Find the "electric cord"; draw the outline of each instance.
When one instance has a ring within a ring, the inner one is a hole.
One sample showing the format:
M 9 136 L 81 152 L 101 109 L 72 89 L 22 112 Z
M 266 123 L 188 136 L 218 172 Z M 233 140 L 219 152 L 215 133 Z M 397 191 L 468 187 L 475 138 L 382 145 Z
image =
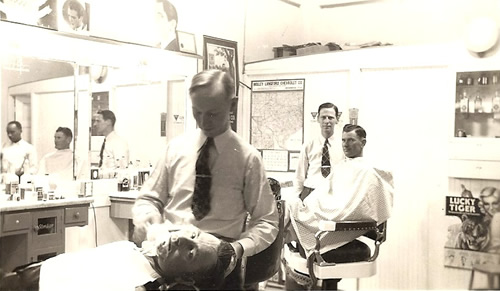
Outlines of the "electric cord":
M 95 237 L 94 235 L 95 239 L 95 247 L 99 246 L 98 245 L 98 242 L 97 233 L 98 235 L 97 228 L 96 211 L 93 203 L 91 201 L 92 211 L 93 209 L 94 223 L 94 231 Z

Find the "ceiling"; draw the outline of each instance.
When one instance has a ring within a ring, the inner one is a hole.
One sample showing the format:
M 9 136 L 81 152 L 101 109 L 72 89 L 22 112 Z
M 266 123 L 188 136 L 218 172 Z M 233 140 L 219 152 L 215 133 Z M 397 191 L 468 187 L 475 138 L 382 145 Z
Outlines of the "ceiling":
M 311 5 L 311 3 L 313 3 L 312 5 L 316 5 L 320 7 L 322 9 L 334 8 L 338 7 L 354 5 L 370 2 L 374 2 L 385 1 L 383 0 L 278 0 L 280 1 L 295 7 L 300 8 L 301 6 L 306 4 Z

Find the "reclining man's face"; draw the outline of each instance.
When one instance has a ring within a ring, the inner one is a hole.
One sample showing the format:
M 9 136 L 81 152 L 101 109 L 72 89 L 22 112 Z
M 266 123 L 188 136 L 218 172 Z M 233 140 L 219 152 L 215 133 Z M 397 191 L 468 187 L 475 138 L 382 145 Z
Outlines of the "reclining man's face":
M 173 278 L 179 277 L 187 273 L 201 273 L 210 269 L 216 264 L 218 258 L 217 249 L 220 243 L 219 239 L 212 235 L 195 229 L 188 229 L 172 232 L 168 239 L 158 243 L 157 247 L 158 261 L 160 267 L 164 274 Z

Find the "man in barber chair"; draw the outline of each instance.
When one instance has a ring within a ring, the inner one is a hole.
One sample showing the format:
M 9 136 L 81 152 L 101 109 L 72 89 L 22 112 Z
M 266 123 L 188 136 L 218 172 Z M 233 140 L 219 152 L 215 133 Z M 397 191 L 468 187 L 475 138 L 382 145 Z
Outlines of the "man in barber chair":
M 363 158 L 363 149 L 366 144 L 366 132 L 361 126 L 348 124 L 343 128 L 342 144 L 346 159 L 333 166 L 329 181 L 315 190 L 302 202 L 299 197 L 281 197 L 287 202 L 286 221 L 290 221 L 291 227 L 288 227 L 286 241 L 298 241 L 298 250 L 303 257 L 309 257 L 315 247 L 315 234 L 319 231 L 319 220 L 347 221 L 364 220 L 374 220 L 379 224 L 386 221 L 389 217 L 392 206 L 393 192 L 393 181 L 391 173 L 374 167 Z M 370 257 L 370 247 L 355 238 L 363 235 L 363 231 L 348 231 L 350 232 L 335 233 L 331 232 L 322 237 L 320 252 L 326 262 L 344 263 L 365 260 Z M 286 290 L 306 289 L 301 280 L 305 274 L 299 274 L 295 271 L 287 268 Z M 326 281 L 332 286 L 323 286 L 327 289 L 336 289 L 337 283 L 340 279 Z
M 225 276 L 231 272 L 236 264 L 234 249 L 228 243 L 221 240 L 192 226 L 188 226 L 172 231 L 172 225 L 162 224 L 157 224 L 150 227 L 147 236 L 147 240 L 143 242 L 142 248 L 137 248 L 133 242 L 127 241 L 120 241 L 111 243 L 94 248 L 72 253 L 65 253 L 41 262 L 19 267 L 13 272 L 5 275 L 0 274 L 0 291 L 13 290 L 48 290 L 52 291 L 65 290 L 118 290 L 164 290 L 175 285 L 189 286 L 196 290 L 203 289 L 219 289 Z

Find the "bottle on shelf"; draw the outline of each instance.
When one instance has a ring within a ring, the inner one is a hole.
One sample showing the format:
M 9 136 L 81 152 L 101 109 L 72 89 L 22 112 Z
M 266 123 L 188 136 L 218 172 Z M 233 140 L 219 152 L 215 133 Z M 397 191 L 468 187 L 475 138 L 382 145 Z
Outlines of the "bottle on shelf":
M 475 107 L 475 100 L 471 95 L 471 98 L 468 98 L 468 112 L 470 113 L 474 113 L 476 112 Z
M 466 93 L 465 89 L 462 95 L 462 98 L 460 100 L 460 111 L 461 113 L 465 113 L 469 112 L 469 102 L 468 98 L 466 94 Z
M 492 112 L 495 113 L 500 113 L 500 97 L 497 90 L 496 92 L 495 90 L 495 95 L 492 100 Z
M 481 113 L 483 112 L 482 99 L 479 95 L 476 95 L 476 97 L 474 101 L 474 108 L 476 113 Z

